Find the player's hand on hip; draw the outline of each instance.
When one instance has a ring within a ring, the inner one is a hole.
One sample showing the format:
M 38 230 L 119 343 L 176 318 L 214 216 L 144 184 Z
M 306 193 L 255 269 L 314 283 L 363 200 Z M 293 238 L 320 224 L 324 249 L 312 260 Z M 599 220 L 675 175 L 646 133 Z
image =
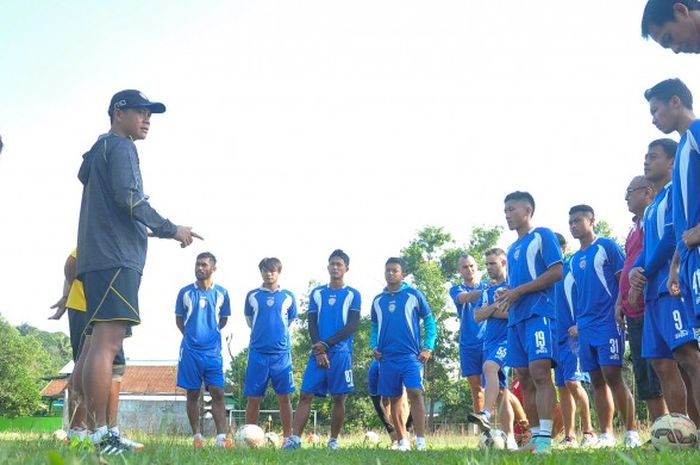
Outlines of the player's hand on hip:
M 195 238 L 203 240 L 204 238 L 192 230 L 192 227 L 178 225 L 175 235 L 173 238 L 179 242 L 181 247 L 184 248 L 188 246 L 193 242 Z

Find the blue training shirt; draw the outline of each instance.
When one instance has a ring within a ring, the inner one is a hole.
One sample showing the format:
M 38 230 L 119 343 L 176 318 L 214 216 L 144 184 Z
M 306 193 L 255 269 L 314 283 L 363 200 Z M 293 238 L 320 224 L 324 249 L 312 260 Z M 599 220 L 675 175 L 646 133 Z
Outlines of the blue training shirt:
M 543 274 L 552 266 L 562 261 L 561 250 L 555 235 L 549 228 L 539 227 L 533 229 L 525 235 L 514 242 L 508 249 L 508 288 L 515 288 L 522 284 L 530 282 Z M 524 295 L 511 305 L 509 312 L 508 326 L 512 326 L 535 315 L 552 318 L 555 316 L 553 299 L 554 285 L 545 289 Z
M 309 302 L 308 313 L 317 313 L 318 329 L 320 339 L 325 340 L 344 328 L 347 322 L 349 312 L 353 311 L 360 312 L 361 308 L 361 295 L 356 289 L 346 286 L 337 289 L 333 288 L 327 284 L 314 288 L 310 294 Z M 330 347 L 329 352 L 352 352 L 352 336 Z
M 382 360 L 413 354 L 417 356 L 421 350 L 421 335 L 420 320 L 429 317 L 432 313 L 424 295 L 418 290 L 403 283 L 400 289 L 395 292 L 390 292 L 386 289 L 380 294 L 374 298 L 371 310 L 371 322 L 377 325 L 376 348 L 382 355 Z
M 459 303 L 458 299 L 458 295 L 463 292 L 469 292 L 475 290 L 482 290 L 486 288 L 486 284 L 480 282 L 474 287 L 464 284 L 464 283 L 451 287 L 449 293 L 455 305 L 460 322 L 459 339 L 459 345 L 466 347 L 481 347 L 483 340 L 486 321 L 475 322 L 473 313 L 475 306 L 478 302 L 466 303 Z
M 263 288 L 251 290 L 246 296 L 244 312 L 246 317 L 252 320 L 250 341 L 249 348 L 260 353 L 279 353 L 291 350 L 289 326 L 297 317 L 296 299 L 290 291 L 279 288 L 273 291 Z
M 508 320 L 493 317 L 489 317 L 488 319 L 483 321 L 486 323 L 485 328 L 483 342 L 483 347 L 487 348 L 491 347 L 495 344 L 501 343 L 507 340 L 507 334 Z M 482 307 L 488 305 L 493 304 L 495 300 L 495 295 L 497 291 L 506 287 L 506 282 L 502 281 L 487 288 L 482 291 L 482 298 L 478 303 L 478 307 Z
M 570 264 L 571 258 L 564 260 L 563 273 L 563 278 L 555 284 L 556 333 L 557 339 L 561 343 L 567 340 L 569 336 L 568 329 L 576 324 L 575 307 L 576 291 L 574 279 L 571 273 Z
M 645 209 L 643 229 L 644 235 L 642 250 L 636 260 L 634 266 L 640 266 L 644 268 L 644 274 L 647 280 L 645 288 L 645 296 L 647 301 L 657 299 L 660 295 L 668 293 L 667 282 L 671 262 L 675 249 L 675 233 L 673 224 L 672 199 L 672 186 L 670 181 L 656 196 L 652 203 Z
M 570 270 L 575 282 L 577 299 L 575 305 L 577 323 L 580 328 L 606 328 L 612 325 L 616 328 L 616 324 L 614 316 L 614 306 L 619 292 L 618 275 L 624 266 L 624 255 L 619 245 L 609 238 L 598 237 L 586 249 L 577 251 L 570 260 Z
M 231 313 L 229 296 L 227 290 L 221 286 L 214 283 L 209 289 L 200 289 L 195 282 L 181 289 L 178 294 L 174 312 L 183 319 L 184 331 L 181 347 L 200 352 L 221 354 L 221 334 L 219 326 L 219 319 L 223 317 L 229 317 Z
M 694 120 L 689 127 L 687 132 L 680 139 L 676 153 L 673 175 L 673 220 L 677 246 L 681 260 L 685 261 L 689 251 L 681 239 L 684 231 L 700 223 L 700 149 L 698 143 L 700 139 L 700 120 Z

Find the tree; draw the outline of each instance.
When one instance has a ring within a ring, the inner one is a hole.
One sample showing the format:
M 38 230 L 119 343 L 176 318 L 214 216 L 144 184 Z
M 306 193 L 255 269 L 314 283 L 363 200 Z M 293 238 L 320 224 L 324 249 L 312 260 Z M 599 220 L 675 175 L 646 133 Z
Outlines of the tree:
M 11 417 L 32 414 L 40 407 L 40 390 L 42 383 L 41 377 L 48 374 L 46 370 L 50 366 L 47 354 L 38 340 L 31 335 L 22 336 L 18 330 L 11 325 L 0 315 L 0 338 L 3 342 L 3 349 L 0 353 L 0 415 Z
M 72 352 L 70 338 L 62 332 L 54 332 L 52 333 L 40 330 L 26 323 L 16 327 L 21 336 L 32 336 L 40 342 L 47 354 L 48 365 L 44 369 L 44 373 L 52 375 L 58 373 L 72 358 Z

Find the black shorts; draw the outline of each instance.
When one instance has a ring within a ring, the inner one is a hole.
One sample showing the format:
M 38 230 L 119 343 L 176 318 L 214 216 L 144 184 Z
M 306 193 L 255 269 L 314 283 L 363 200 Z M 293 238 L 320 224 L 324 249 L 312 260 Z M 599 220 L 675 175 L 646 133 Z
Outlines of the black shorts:
M 661 387 L 660 381 L 653 367 L 650 359 L 646 359 L 641 356 L 642 337 L 644 324 L 644 315 L 636 318 L 625 317 L 634 374 L 638 395 L 641 400 L 645 401 L 661 397 L 663 394 Z
M 141 278 L 141 274 L 133 270 L 125 268 L 111 269 L 85 273 L 82 277 L 84 286 L 87 306 L 86 316 L 87 320 L 87 326 L 91 326 L 97 322 L 110 322 L 121 321 L 127 323 L 128 327 L 140 324 L 140 318 L 138 306 L 138 294 Z

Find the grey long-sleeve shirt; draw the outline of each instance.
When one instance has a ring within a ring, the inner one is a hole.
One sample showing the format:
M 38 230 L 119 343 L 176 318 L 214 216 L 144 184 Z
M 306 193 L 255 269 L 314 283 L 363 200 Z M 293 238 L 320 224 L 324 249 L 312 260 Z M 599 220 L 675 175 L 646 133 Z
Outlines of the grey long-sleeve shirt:
M 123 267 L 142 273 L 146 257 L 148 236 L 147 227 L 158 237 L 174 237 L 177 228 L 173 223 L 159 215 L 149 204 L 148 197 L 144 194 L 137 150 L 131 139 L 110 133 L 102 136 L 84 156 L 78 175 L 83 187 L 78 234 L 78 250 L 77 271 L 78 277 L 87 272 Z

